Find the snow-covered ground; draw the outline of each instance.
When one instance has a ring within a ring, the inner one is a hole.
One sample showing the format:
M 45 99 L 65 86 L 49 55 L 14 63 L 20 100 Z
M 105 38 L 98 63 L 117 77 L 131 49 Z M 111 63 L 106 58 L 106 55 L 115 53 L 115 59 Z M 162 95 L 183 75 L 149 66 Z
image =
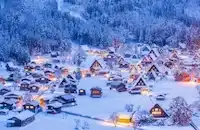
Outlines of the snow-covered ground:
M 135 108 L 138 108 L 149 111 L 151 107 L 157 103 L 158 103 L 162 106 L 167 109 L 172 99 L 178 96 L 184 97 L 189 104 L 192 103 L 197 100 L 198 97 L 196 87 L 195 89 L 195 84 L 187 83 L 179 83 L 172 81 L 166 81 L 166 80 L 155 83 L 155 87 L 153 89 L 153 93 L 152 91 L 153 96 L 151 97 L 143 95 L 131 95 L 128 93 L 119 93 L 115 91 L 109 90 L 109 87 L 106 86 L 106 80 L 102 78 L 96 77 L 92 78 L 86 78 L 81 80 L 79 84 L 78 88 L 83 88 L 87 90 L 87 96 L 76 96 L 77 101 L 78 105 L 74 107 L 69 108 L 65 108 L 66 111 L 71 112 L 77 113 L 85 115 L 99 117 L 99 118 L 108 119 L 110 115 L 114 112 L 123 112 L 124 110 L 125 105 L 130 103 L 135 105 Z M 98 86 L 102 88 L 103 92 L 103 94 L 102 98 L 91 98 L 90 96 L 89 89 L 94 86 Z M 157 94 L 161 94 L 163 93 L 167 94 L 166 98 L 168 98 L 164 101 L 158 101 L 154 98 Z
M 88 119 L 78 118 L 73 116 L 61 114 L 55 115 L 46 115 L 41 113 L 37 115 L 36 116 L 36 120 L 32 123 L 24 127 L 18 128 L 9 128 L 3 127 L 3 123 L 0 123 L 0 126 L 1 130 L 67 130 L 74 130 L 76 125 L 75 120 L 80 120 L 80 127 L 82 127 L 85 121 L 86 122 L 90 125 L 89 126 L 90 130 L 133 130 L 133 128 L 128 127 L 124 126 L 120 126 L 114 127 L 113 124 L 109 123 L 99 122 Z M 192 127 L 154 127 L 150 126 L 152 127 L 147 126 L 149 127 L 142 127 L 143 130 L 193 130 Z

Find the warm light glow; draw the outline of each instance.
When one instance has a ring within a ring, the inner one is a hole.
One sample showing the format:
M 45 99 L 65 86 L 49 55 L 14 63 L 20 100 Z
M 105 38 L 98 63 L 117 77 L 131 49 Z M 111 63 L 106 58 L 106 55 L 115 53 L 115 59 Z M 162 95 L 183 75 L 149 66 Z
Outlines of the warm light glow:
M 35 60 L 32 60 L 37 64 L 42 64 L 48 61 L 49 60 L 42 57 L 38 56 L 37 57 Z
M 150 94 L 148 89 L 146 88 L 142 88 L 141 93 L 141 95 L 145 95 L 148 96 Z

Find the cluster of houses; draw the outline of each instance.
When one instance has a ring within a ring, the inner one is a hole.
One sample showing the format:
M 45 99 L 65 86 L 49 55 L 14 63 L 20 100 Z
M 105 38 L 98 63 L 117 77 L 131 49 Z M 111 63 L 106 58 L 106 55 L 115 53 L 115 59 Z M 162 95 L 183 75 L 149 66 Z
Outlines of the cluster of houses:
M 97 50 L 89 49 L 80 52 L 87 53 L 87 57 L 85 54 L 80 54 L 83 56 L 79 65 L 73 71 L 65 66 L 60 66 L 61 61 L 58 52 L 52 53 L 50 56 L 52 60 L 51 62 L 40 57 L 24 66 L 22 75 L 16 67 L 7 63 L 6 68 L 11 74 L 7 79 L 0 76 L 0 83 L 4 84 L 7 82 L 15 82 L 11 87 L 4 87 L 0 88 L 0 95 L 2 95 L 4 99 L 0 103 L 0 115 L 6 115 L 10 110 L 19 112 L 18 115 L 8 119 L 8 126 L 23 126 L 35 120 L 34 114 L 45 110 L 45 112 L 53 114 L 60 113 L 62 107 L 65 107 L 77 105 L 75 95 L 83 96 L 88 95 L 93 98 L 98 98 L 102 97 L 103 93 L 101 86 L 93 86 L 88 93 L 84 88 L 77 87 L 79 83 L 80 77 L 83 78 L 97 76 L 104 77 L 107 81 L 107 85 L 111 91 L 114 90 L 120 92 L 127 92 L 133 95 L 137 94 L 146 95 L 150 95 L 153 86 L 147 83 L 152 82 L 166 78 L 173 75 L 176 81 L 190 81 L 194 78 L 196 82 L 200 82 L 200 78 L 196 75 L 194 70 L 198 68 L 198 62 L 193 62 L 188 63 L 186 59 L 189 53 L 185 54 L 178 52 L 178 49 L 171 49 L 168 47 L 161 48 L 157 46 L 139 45 L 132 47 L 129 45 L 123 45 L 117 49 L 112 47 L 111 47 L 106 50 Z M 150 111 L 153 117 L 167 117 L 166 112 L 157 103 Z M 165 94 L 160 94 L 156 96 L 156 100 L 165 100 Z M 58 95 L 54 94 L 55 89 L 62 89 L 63 93 Z M 29 115 L 25 119 L 22 115 Z M 197 60 L 198 55 L 192 58 Z M 47 96 L 45 92 L 50 92 Z M 26 98 L 30 98 L 27 102 Z M 77 74 L 81 76 L 78 78 Z

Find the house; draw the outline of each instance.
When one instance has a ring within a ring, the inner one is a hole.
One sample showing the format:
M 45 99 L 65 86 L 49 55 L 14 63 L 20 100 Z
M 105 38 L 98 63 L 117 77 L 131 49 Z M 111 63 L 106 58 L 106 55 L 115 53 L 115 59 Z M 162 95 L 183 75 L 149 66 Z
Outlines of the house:
M 109 85 L 111 85 L 110 88 L 110 90 L 114 90 L 113 89 L 119 92 L 123 92 L 127 91 L 126 84 L 122 82 L 113 82 Z
M 60 55 L 59 54 L 58 52 L 51 52 L 51 57 L 53 58 L 55 58 Z
M 67 94 L 63 95 L 56 97 L 52 100 L 52 103 L 56 101 L 60 103 L 64 106 L 72 106 L 76 105 L 76 103 L 75 96 L 74 96 L 70 94 Z
M 157 48 L 153 48 L 153 50 L 152 48 L 148 55 L 152 55 L 153 56 L 154 55 L 157 59 L 160 55 L 160 54 Z
M 43 76 L 43 74 L 44 76 L 43 71 L 37 70 L 35 72 L 31 73 L 31 76 L 34 78 L 39 78 Z
M 130 113 L 117 113 L 117 123 L 129 124 L 132 123 L 132 114 Z
M 29 111 L 25 110 L 27 111 L 23 111 L 17 115 L 12 117 L 13 118 L 9 118 L 7 121 L 7 125 L 5 126 L 10 127 L 21 127 L 25 126 L 29 124 L 35 120 L 35 117 L 33 112 Z
M 141 51 L 145 51 L 149 52 L 151 50 L 150 46 L 146 45 L 144 45 L 141 50 Z
M 129 68 L 129 63 L 128 62 L 124 62 L 119 64 L 119 68 Z
M 86 90 L 84 89 L 79 89 L 78 94 L 79 95 L 86 95 Z
M 77 88 L 72 86 L 68 86 L 70 87 L 65 87 L 64 90 L 65 93 L 77 93 Z
M 29 91 L 35 93 L 37 93 L 39 91 L 40 85 L 41 84 L 35 84 L 37 83 L 33 84 L 30 84 L 29 87 Z
M 29 77 L 25 77 L 21 79 L 21 82 L 32 82 L 33 80 L 33 78 Z
M 20 85 L 20 90 L 23 91 L 29 91 L 29 88 L 30 82 L 23 81 Z
M 50 82 L 51 81 L 47 78 L 45 77 L 42 77 L 38 78 L 34 81 L 42 84 L 46 84 Z
M 73 76 L 70 74 L 68 74 L 67 79 L 71 80 L 75 80 L 74 76 Z
M 1 102 L 0 103 L 0 107 L 1 109 L 5 109 L 12 110 L 14 105 L 16 102 L 16 100 L 10 99 L 6 100 L 5 100 Z
M 4 95 L 4 99 L 8 99 L 6 100 L 10 99 L 14 99 L 17 100 L 21 98 L 22 98 L 22 96 L 18 94 L 12 93 L 7 93 Z
M 186 72 L 183 72 L 175 74 L 175 81 L 178 81 L 187 82 L 191 81 L 191 76 Z
M 152 62 L 156 60 L 158 58 L 153 54 L 155 53 L 151 53 L 147 56 L 148 58 L 148 59 Z
M 135 65 L 131 65 L 130 68 L 129 72 L 132 74 L 136 74 L 138 71 L 137 72 L 137 67 Z
M 168 117 L 168 115 L 164 110 L 159 104 L 155 104 L 150 110 L 150 114 L 155 118 L 164 118 Z
M 141 56 L 147 55 L 150 51 L 151 50 L 150 46 L 146 45 L 142 46 L 144 47 L 140 47 L 140 50 Z
M 132 55 L 132 59 L 138 59 L 138 55 L 134 54 Z
M 98 71 L 104 67 L 99 63 L 101 62 L 99 62 L 96 60 L 95 60 L 90 67 L 90 71 L 93 73 L 97 71 Z
M 152 62 L 149 58 L 148 56 L 144 56 L 141 61 L 140 61 L 142 65 L 146 65 L 151 63 Z
M 143 78 L 142 77 L 141 75 L 139 78 L 138 76 L 138 79 L 134 82 L 133 87 L 133 88 L 140 87 L 146 87 L 147 85 L 147 84 Z
M 151 72 L 156 72 L 154 73 L 158 75 L 160 72 L 161 74 L 161 71 L 157 65 L 153 64 L 152 64 L 147 71 L 147 74 Z
M 35 71 L 35 66 L 33 65 L 28 65 L 24 66 L 24 71 L 27 72 L 31 72 Z
M 124 58 L 131 58 L 132 56 L 132 52 L 128 50 L 124 52 Z
M 9 92 L 11 92 L 11 90 L 7 88 L 1 88 L 0 91 L 0 95 L 3 95 Z
M 65 78 L 64 78 L 59 85 L 59 88 L 64 88 L 66 84 L 67 86 L 68 82 Z
M 27 103 L 26 102 L 23 106 L 24 110 L 28 110 L 34 113 L 37 113 L 38 112 L 40 107 L 38 102 L 34 101 L 31 102 Z
M 155 81 L 157 77 L 156 73 L 153 71 L 149 72 L 147 75 L 149 80 L 154 80 Z
M 171 61 L 166 61 L 164 64 L 166 67 L 171 69 L 174 65 L 175 64 Z
M 52 102 L 54 103 L 47 104 L 47 113 L 54 114 L 62 113 L 61 112 L 62 104 L 58 102 Z
M 47 68 L 52 68 L 54 66 L 50 63 L 46 63 L 42 65 L 44 66 L 42 67 Z
M 90 89 L 91 92 L 90 97 L 96 98 L 100 98 L 102 95 L 102 89 L 98 87 L 94 87 Z

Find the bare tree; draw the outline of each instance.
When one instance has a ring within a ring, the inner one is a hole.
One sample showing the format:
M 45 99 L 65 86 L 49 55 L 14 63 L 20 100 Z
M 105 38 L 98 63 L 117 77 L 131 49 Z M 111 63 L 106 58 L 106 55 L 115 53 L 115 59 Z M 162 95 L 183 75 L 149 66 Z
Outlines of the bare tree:
M 116 128 L 117 120 L 117 113 L 115 112 L 113 112 L 110 117 L 110 119 L 113 123 Z
M 82 127 L 83 130 L 89 130 L 90 129 L 89 124 L 87 121 L 84 121 Z
M 75 130 L 79 130 L 80 126 L 80 120 L 79 119 L 75 119 Z

